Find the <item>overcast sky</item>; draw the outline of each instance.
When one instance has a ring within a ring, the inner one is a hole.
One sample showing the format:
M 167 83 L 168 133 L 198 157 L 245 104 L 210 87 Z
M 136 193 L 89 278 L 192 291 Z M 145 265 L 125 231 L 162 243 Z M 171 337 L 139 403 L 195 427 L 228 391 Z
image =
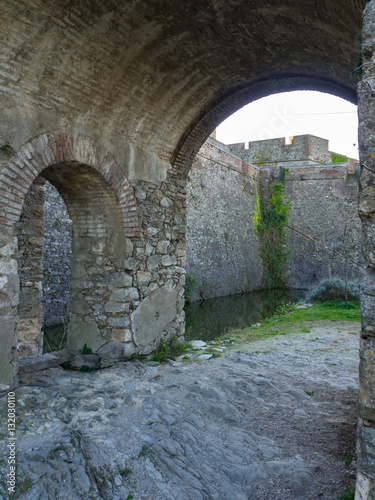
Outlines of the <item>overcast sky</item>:
M 226 144 L 255 140 L 309 134 L 329 140 L 329 150 L 358 159 L 357 136 L 358 121 L 357 116 L 357 107 L 349 102 L 334 96 L 318 92 L 306 91 L 298 91 L 272 95 L 254 102 L 242 108 L 222 123 L 217 129 L 217 139 Z

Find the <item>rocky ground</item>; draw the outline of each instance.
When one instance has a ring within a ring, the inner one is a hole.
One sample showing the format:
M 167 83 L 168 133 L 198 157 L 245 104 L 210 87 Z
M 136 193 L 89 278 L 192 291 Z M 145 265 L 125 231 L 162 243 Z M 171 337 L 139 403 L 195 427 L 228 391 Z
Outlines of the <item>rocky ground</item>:
M 238 346 L 231 342 L 216 345 L 216 357 L 209 359 L 199 358 L 200 351 L 192 351 L 190 359 L 164 364 L 137 361 L 118 363 L 110 368 L 90 373 L 53 368 L 27 377 L 17 391 L 17 494 L 12 498 L 53 500 L 60 499 L 230 500 L 261 499 L 276 500 L 319 499 L 335 500 L 355 482 L 355 461 L 356 405 L 358 382 L 358 325 L 351 323 L 322 323 L 303 333 L 269 338 Z M 5 394 L 1 400 L 2 428 L 1 461 L 2 473 L 0 498 L 9 498 L 5 491 L 9 452 L 5 417 L 7 398 Z

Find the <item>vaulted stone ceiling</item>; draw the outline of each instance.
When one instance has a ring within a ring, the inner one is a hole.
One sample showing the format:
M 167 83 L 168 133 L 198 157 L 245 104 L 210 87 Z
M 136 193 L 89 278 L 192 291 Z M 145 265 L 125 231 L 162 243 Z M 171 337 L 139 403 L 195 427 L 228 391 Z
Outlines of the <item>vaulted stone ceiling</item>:
M 356 64 L 362 12 L 365 0 L 114 0 L 6 0 L 1 5 L 0 105 L 2 112 L 0 143 L 10 143 L 17 148 L 31 137 L 50 131 L 71 128 L 110 144 L 132 143 L 169 161 L 174 159 L 188 137 L 185 155 L 204 140 L 217 123 L 250 100 L 278 91 L 305 88 L 327 91 L 355 101 L 355 88 L 350 76 Z M 195 136 L 190 133 L 198 126 Z

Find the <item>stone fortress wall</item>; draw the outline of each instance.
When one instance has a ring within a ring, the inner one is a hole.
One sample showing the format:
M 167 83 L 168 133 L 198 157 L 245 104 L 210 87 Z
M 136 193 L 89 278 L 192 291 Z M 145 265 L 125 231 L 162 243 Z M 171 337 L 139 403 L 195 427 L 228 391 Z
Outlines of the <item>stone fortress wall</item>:
M 254 212 L 256 180 L 265 187 L 280 175 L 281 169 L 287 169 L 285 192 L 285 199 L 292 199 L 289 213 L 290 225 L 328 247 L 334 252 L 329 252 L 310 240 L 291 230 L 290 239 L 294 251 L 289 266 L 289 287 L 294 288 L 310 288 L 323 279 L 337 276 L 343 278 L 346 272 L 345 257 L 338 256 L 334 251 L 350 256 L 348 268 L 349 279 L 358 279 L 360 268 L 351 262 L 360 260 L 361 227 L 357 211 L 358 195 L 358 176 L 352 159 L 342 163 L 332 163 L 327 140 L 308 135 L 294 137 L 291 145 L 286 145 L 284 138 L 252 142 L 247 149 L 244 143 L 226 146 L 210 137 L 197 155 L 190 174 L 187 189 L 187 272 L 199 281 L 197 288 L 193 293 L 193 300 L 261 289 L 262 285 L 260 259 L 251 217 Z
M 187 187 L 187 273 L 197 279 L 197 286 L 192 293 L 192 299 L 196 300 L 228 295 L 246 291 L 260 289 L 262 285 L 262 274 L 261 265 L 258 255 L 258 245 L 250 215 L 253 210 L 255 199 L 255 181 L 260 179 L 260 171 L 232 154 L 228 146 L 209 138 L 196 157 L 189 175 Z
M 266 140 L 252 141 L 247 144 L 243 143 L 231 144 L 229 148 L 231 152 L 248 162 L 264 168 L 275 162 L 281 166 L 296 166 L 297 161 L 299 166 L 317 164 L 328 164 L 332 163 L 332 152 L 328 149 L 330 141 L 308 134 L 288 138 L 288 143 L 285 137 Z M 355 159 L 347 158 L 350 173 L 354 173 L 354 169 Z

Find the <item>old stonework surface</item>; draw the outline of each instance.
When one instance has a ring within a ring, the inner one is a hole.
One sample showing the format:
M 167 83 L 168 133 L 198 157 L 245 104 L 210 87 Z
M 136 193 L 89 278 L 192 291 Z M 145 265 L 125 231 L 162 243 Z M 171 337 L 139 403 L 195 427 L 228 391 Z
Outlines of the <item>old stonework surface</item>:
M 374 246 L 375 220 L 374 188 L 375 184 L 375 136 L 374 121 L 375 113 L 374 109 L 375 97 L 372 87 L 375 75 L 375 1 L 370 1 L 367 6 L 364 15 L 362 37 L 362 63 L 361 76 L 358 86 L 358 105 L 360 157 L 362 171 L 361 176 L 359 200 L 359 214 L 361 218 L 363 231 L 363 251 L 367 267 L 364 272 L 361 297 L 362 307 L 362 329 L 360 343 L 360 395 L 359 399 L 360 409 L 358 450 L 359 454 L 359 461 L 356 491 L 356 499 L 375 499 L 375 460 L 374 456 L 375 446 L 375 355 L 375 324 L 374 320 L 375 260 Z

